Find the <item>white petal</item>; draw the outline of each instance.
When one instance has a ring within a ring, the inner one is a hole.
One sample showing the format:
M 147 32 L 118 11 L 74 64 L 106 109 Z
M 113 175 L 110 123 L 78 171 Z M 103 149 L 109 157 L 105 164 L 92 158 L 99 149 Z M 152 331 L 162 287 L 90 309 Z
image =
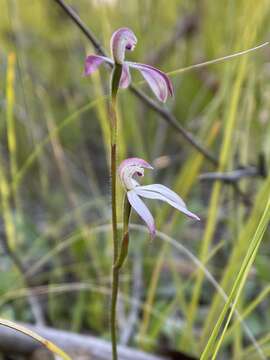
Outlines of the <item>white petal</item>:
M 143 198 L 155 199 L 160 200 L 166 202 L 172 206 L 188 216 L 197 220 L 200 220 L 198 216 L 191 212 L 185 207 L 187 206 L 183 206 L 182 203 L 177 202 L 173 201 L 169 198 L 159 193 L 153 191 L 145 190 L 141 186 L 137 186 L 139 187 L 136 187 L 136 193 L 140 196 L 145 197 Z
M 149 229 L 151 236 L 154 237 L 156 232 L 155 223 L 152 215 L 149 210 L 144 203 L 139 197 L 136 193 L 136 190 L 131 190 L 127 192 L 127 196 L 130 204 L 132 207 L 138 214 L 147 225 Z
M 175 202 L 180 204 L 181 206 L 186 207 L 186 205 L 185 203 L 179 195 L 167 187 L 161 184 L 150 184 L 152 185 L 140 186 L 141 189 L 145 190 L 154 191 L 163 195 L 167 198 Z

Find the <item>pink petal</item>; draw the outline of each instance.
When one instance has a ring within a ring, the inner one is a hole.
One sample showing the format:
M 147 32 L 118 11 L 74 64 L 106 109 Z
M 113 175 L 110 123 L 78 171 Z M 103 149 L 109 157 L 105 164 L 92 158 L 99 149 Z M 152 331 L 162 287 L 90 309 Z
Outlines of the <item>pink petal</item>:
M 133 31 L 128 28 L 121 28 L 116 31 L 112 35 L 110 44 L 111 46 L 111 50 L 112 56 L 115 62 L 119 64 L 123 64 L 125 57 L 125 51 L 127 50 L 131 51 L 134 49 L 137 42 L 137 39 Z
M 149 210 L 143 202 L 136 193 L 136 191 L 135 190 L 131 190 L 127 192 L 127 196 L 130 204 L 132 208 L 133 208 L 146 224 L 150 232 L 152 238 L 156 237 L 155 236 L 156 231 L 155 224 L 153 217 Z
M 163 72 L 149 65 L 143 64 L 138 63 L 128 62 L 129 66 L 130 66 L 139 70 L 145 79 L 148 83 L 154 93 L 160 101 L 165 102 L 166 102 L 168 95 L 173 96 L 173 86 L 171 81 L 167 75 Z
M 88 55 L 85 61 L 85 66 L 84 75 L 86 76 L 90 75 L 97 70 L 97 69 L 103 62 L 112 63 L 113 63 L 112 60 L 106 57 L 97 55 Z
M 122 66 L 122 72 L 120 82 L 120 87 L 122 88 L 126 88 L 130 85 L 131 79 L 130 70 L 129 72 L 129 67 L 128 65 L 124 63 Z
M 149 185 L 148 190 L 145 190 L 143 186 L 137 186 L 135 189 L 136 193 L 140 196 L 151 199 L 155 199 L 160 200 L 166 202 L 183 213 L 192 218 L 197 220 L 201 219 L 196 215 L 188 210 L 185 205 L 183 207 L 183 202 L 181 198 L 180 201 L 173 201 L 170 196 L 167 195 L 167 191 L 161 191 L 157 192 L 149 189 L 149 186 L 151 189 L 151 185 Z M 155 190 L 155 184 L 154 186 L 153 184 L 154 188 Z

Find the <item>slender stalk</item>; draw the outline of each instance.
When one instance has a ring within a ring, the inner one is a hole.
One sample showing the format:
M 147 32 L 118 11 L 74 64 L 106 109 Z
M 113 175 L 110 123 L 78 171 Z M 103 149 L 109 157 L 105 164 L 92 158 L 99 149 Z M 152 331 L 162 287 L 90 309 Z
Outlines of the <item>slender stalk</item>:
M 117 360 L 118 359 L 117 352 L 117 335 L 116 314 L 116 308 L 118 292 L 119 280 L 119 268 L 113 266 L 113 270 L 112 289 L 111 310 L 111 334 L 112 354 L 112 358 L 113 360 Z
M 113 360 L 117 360 L 117 338 L 116 317 L 116 310 L 117 300 L 119 281 L 119 276 L 120 270 L 126 258 L 128 253 L 129 235 L 128 227 L 131 209 L 130 205 L 128 201 L 127 196 L 125 196 L 123 211 L 123 234 L 121 246 L 119 256 L 115 262 L 113 268 L 113 275 L 112 294 L 111 317 L 111 330 L 112 350 Z
M 122 266 L 126 258 L 128 253 L 129 239 L 129 221 L 131 210 L 131 206 L 128 200 L 127 196 L 126 194 L 124 199 L 123 214 L 123 230 L 122 241 L 118 258 L 116 263 L 114 267 L 120 269 Z
M 112 284 L 111 311 L 111 332 L 112 352 L 112 356 L 113 360 L 117 360 L 117 339 L 116 316 L 116 308 L 118 291 L 119 281 L 119 271 L 115 265 L 117 261 L 118 255 L 118 250 L 117 219 L 117 209 L 116 182 L 116 178 L 117 140 L 117 94 L 122 71 L 122 65 L 118 64 L 115 64 L 112 75 L 111 90 L 111 107 L 110 111 L 111 121 L 111 196 L 112 218 L 113 247 L 113 261 Z
M 111 146 L 111 197 L 112 217 L 112 222 L 113 242 L 113 262 L 114 264 L 118 256 L 118 249 L 117 228 L 117 215 L 116 194 L 116 158 L 117 150 L 116 143 L 112 143 Z
M 116 262 L 118 255 L 118 250 L 117 227 L 117 217 L 116 194 L 116 174 L 117 144 L 117 94 L 120 80 L 122 71 L 122 65 L 115 64 L 112 75 L 111 90 L 111 106 L 110 110 L 111 128 L 111 195 L 112 217 L 113 244 L 114 248 L 114 263 Z

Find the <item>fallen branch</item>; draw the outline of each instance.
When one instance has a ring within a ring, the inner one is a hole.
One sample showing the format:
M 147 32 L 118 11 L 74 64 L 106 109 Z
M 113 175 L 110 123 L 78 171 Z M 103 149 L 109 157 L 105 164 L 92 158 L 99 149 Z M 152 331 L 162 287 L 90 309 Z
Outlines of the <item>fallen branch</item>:
M 107 360 L 111 358 L 111 345 L 109 342 L 93 336 L 87 335 L 82 335 L 70 332 L 47 327 L 42 327 L 35 325 L 23 324 L 24 326 L 45 338 L 53 342 L 70 355 L 73 359 L 80 360 L 86 359 L 97 360 Z M 18 354 L 27 356 L 27 359 L 35 353 L 43 349 L 39 343 L 17 331 L 4 327 L 0 326 L 0 350 L 2 353 L 13 354 Z M 127 347 L 119 345 L 118 349 L 119 355 L 119 360 L 166 360 L 166 358 L 150 354 Z

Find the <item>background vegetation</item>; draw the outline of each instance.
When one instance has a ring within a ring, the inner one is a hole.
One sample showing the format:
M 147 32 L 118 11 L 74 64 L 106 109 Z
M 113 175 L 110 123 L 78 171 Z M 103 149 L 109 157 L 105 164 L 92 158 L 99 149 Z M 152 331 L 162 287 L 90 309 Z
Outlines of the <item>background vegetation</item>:
M 201 217 L 201 223 L 194 223 L 165 205 L 151 207 L 160 231 L 172 238 L 160 235 L 152 243 L 143 227 L 133 228 L 129 257 L 121 277 L 121 296 L 118 309 L 120 342 L 156 353 L 165 348 L 183 352 L 196 357 L 203 351 L 226 301 L 220 287 L 229 295 L 238 275 L 245 256 L 250 254 L 261 227 L 266 231 L 252 267 L 245 266 L 246 283 L 237 305 L 238 316 L 233 317 L 219 353 L 219 359 L 252 359 L 263 358 L 258 349 L 270 357 L 269 245 L 268 212 L 260 223 L 269 198 L 270 178 L 266 170 L 270 160 L 270 85 L 270 47 L 217 64 L 173 74 L 175 97 L 166 105 L 177 120 L 186 129 L 218 159 L 219 165 L 215 166 L 203 156 L 163 119 L 128 91 L 121 91 L 120 98 L 119 162 L 127 156 L 139 156 L 154 164 L 155 171 L 145 177 L 144 183 L 161 182 L 177 191 L 187 202 L 189 208 Z M 109 131 L 107 95 L 109 91 L 109 76 L 105 66 L 91 78 L 82 77 L 85 55 L 94 51 L 89 42 L 53 0 L 0 0 L 0 137 L 0 200 L 1 218 L 0 305 L 1 317 L 16 321 L 44 323 L 53 327 L 94 334 L 109 340 L 108 317 L 112 252 L 108 169 Z M 107 50 L 111 33 L 119 27 L 129 26 L 139 38 L 135 52 L 128 54 L 129 59 L 154 65 L 167 72 L 250 48 L 269 40 L 270 1 L 236 0 L 177 0 L 110 0 L 68 0 Z M 224 172 L 252 166 L 257 176 L 242 178 L 235 183 L 200 181 L 199 174 L 218 170 Z M 142 90 L 149 91 L 133 71 L 133 80 Z M 251 341 L 251 334 L 257 339 L 257 349 Z M 134 214 L 131 222 L 140 223 Z M 194 254 L 193 260 L 186 252 Z

